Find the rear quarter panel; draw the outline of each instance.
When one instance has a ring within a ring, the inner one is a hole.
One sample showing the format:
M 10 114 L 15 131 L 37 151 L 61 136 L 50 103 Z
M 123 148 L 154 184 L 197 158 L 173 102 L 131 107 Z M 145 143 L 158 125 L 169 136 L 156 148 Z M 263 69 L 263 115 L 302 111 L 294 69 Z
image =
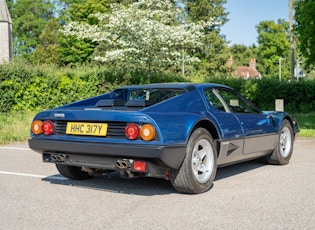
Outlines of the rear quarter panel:
M 141 111 L 142 112 L 149 115 L 156 123 L 161 133 L 163 140 L 163 142 L 167 145 L 175 144 L 182 145 L 186 144 L 193 128 L 197 122 L 201 120 L 206 118 L 206 108 L 203 100 L 197 90 L 194 90 L 175 97 L 168 100 L 152 106 Z

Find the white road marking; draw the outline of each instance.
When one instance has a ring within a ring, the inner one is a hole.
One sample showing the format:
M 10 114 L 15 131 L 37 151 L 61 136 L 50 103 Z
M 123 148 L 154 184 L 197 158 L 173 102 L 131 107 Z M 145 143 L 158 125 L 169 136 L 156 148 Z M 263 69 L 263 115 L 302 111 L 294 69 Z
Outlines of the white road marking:
M 17 150 L 32 150 L 30 148 L 18 147 L 2 147 L 4 146 L 0 147 L 0 149 L 4 149 Z
M 58 180 L 68 180 L 67 178 L 60 176 L 47 176 L 34 174 L 22 173 L 10 172 L 4 171 L 0 171 L 0 174 L 13 175 L 17 176 L 21 176 L 30 177 L 39 178 L 43 179 L 44 178 Z

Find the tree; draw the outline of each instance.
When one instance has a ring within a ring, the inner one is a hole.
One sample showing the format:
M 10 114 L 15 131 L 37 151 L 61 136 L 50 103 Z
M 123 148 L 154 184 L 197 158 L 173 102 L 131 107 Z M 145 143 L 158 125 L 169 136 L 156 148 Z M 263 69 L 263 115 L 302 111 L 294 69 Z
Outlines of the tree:
M 96 13 L 103 13 L 108 12 L 109 8 L 108 0 L 76 0 L 78 1 L 71 0 L 67 0 L 68 9 L 64 9 L 64 11 L 60 18 L 61 18 L 62 24 L 66 24 L 72 21 L 76 21 L 89 24 L 90 25 L 96 25 L 99 23 L 98 18 L 93 15 Z M 94 42 L 87 38 L 83 39 L 79 39 L 75 36 L 66 36 L 61 33 L 59 42 L 60 46 L 60 53 L 61 62 L 65 65 L 74 65 L 86 63 L 91 61 L 93 52 L 98 45 L 98 42 L 94 41 Z
M 315 8 L 315 2 L 312 0 L 296 0 L 295 5 L 295 30 L 297 35 L 298 41 L 298 47 L 300 51 L 303 55 L 305 59 L 304 66 L 314 69 L 315 65 L 315 38 L 314 34 L 315 28 L 315 20 L 314 16 Z
M 264 76 L 269 77 L 274 77 L 278 76 L 279 72 L 279 63 L 280 58 L 285 58 L 282 62 L 281 68 L 282 72 L 282 78 L 286 79 L 290 79 L 290 52 L 289 29 L 289 23 L 283 19 L 279 19 L 277 23 L 274 21 L 262 21 L 256 26 L 258 34 L 258 45 L 259 43 L 258 52 L 265 70 Z
M 211 18 L 213 18 L 215 23 L 208 27 L 208 32 L 210 32 L 214 30 L 217 30 L 217 32 L 220 32 L 220 28 L 223 24 L 227 22 L 227 16 L 228 14 L 223 6 L 226 2 L 226 0 L 182 0 L 185 4 L 186 11 L 187 15 L 190 19 L 191 20 L 196 22 L 201 21 L 207 21 Z
M 180 9 L 175 7 L 174 3 L 169 1 L 149 0 L 141 0 L 127 6 L 114 4 L 111 9 L 111 13 L 103 14 L 97 14 L 100 21 L 100 25 L 90 25 L 86 23 L 79 23 L 75 22 L 71 23 L 65 27 L 64 33 L 68 35 L 75 35 L 79 38 L 87 38 L 97 42 L 102 42 L 104 49 L 99 51 L 99 56 L 95 56 L 95 60 L 107 63 L 123 63 L 126 68 L 136 70 L 146 69 L 149 83 L 151 72 L 181 64 L 183 49 L 193 49 L 199 47 L 202 43 L 204 27 L 210 24 L 196 25 L 198 24 L 190 23 L 183 25 L 177 23 L 177 17 L 180 13 Z M 199 60 L 186 54 L 185 60 L 187 63 Z
M 253 45 L 253 46 L 248 47 L 245 45 L 237 44 L 233 44 L 229 49 L 230 53 L 233 57 L 234 62 L 236 66 L 246 66 L 249 64 L 249 60 L 253 58 L 257 59 L 258 53 L 257 47 Z
M 58 22 L 55 18 L 51 18 L 53 19 L 48 20 L 44 30 L 39 37 L 39 41 L 37 45 L 34 53 L 32 53 L 32 60 L 34 63 L 41 64 L 45 63 L 48 64 L 60 64 L 59 40 L 59 32 L 60 26 Z
M 107 0 L 80 0 L 80 1 L 72 3 L 69 9 L 69 14 L 71 21 L 76 21 L 85 22 L 91 25 L 95 25 L 98 24 L 98 19 L 93 15 L 96 13 L 103 13 L 107 12 L 109 8 L 109 4 Z
M 212 19 L 214 23 L 210 26 L 205 29 L 206 36 L 204 38 L 203 44 L 198 50 L 198 57 L 204 60 L 199 68 L 200 69 L 205 69 L 208 74 L 212 74 L 223 73 L 225 70 L 225 63 L 228 58 L 228 48 L 226 44 L 225 38 L 220 33 L 220 27 L 226 23 L 228 14 L 223 6 L 226 2 L 226 0 L 184 0 L 185 8 L 188 18 L 187 20 L 194 22 L 208 21 L 208 20 Z
M 35 51 L 36 45 L 38 44 L 39 36 L 44 29 L 46 24 L 49 19 L 53 18 L 53 6 L 49 0 L 16 0 L 15 4 L 10 3 L 11 14 L 13 22 L 13 32 L 14 50 L 14 54 L 17 56 L 23 55 L 26 56 L 31 53 Z

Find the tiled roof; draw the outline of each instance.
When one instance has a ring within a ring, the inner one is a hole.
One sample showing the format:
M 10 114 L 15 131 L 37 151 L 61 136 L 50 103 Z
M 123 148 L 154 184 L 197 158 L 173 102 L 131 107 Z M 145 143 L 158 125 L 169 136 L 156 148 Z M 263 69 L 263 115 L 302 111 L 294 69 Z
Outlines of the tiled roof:
M 260 73 L 255 69 L 251 67 L 242 66 L 238 66 L 240 67 L 237 67 L 236 72 L 237 76 L 247 79 L 248 78 L 256 78 L 260 77 Z

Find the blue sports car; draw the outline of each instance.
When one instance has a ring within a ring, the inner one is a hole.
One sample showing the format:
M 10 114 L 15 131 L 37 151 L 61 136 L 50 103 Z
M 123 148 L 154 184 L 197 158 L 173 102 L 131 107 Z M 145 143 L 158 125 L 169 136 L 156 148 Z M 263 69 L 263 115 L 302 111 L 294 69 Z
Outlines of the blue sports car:
M 210 189 L 216 176 L 217 167 L 232 164 L 261 157 L 266 163 L 283 165 L 288 163 L 292 154 L 294 141 L 300 131 L 297 122 L 292 116 L 284 112 L 263 112 L 253 104 L 230 87 L 218 84 L 168 83 L 121 87 L 107 94 L 90 98 L 38 113 L 32 122 L 29 143 L 30 148 L 42 154 L 43 162 L 55 163 L 60 174 L 71 179 L 87 179 L 96 174 L 103 174 L 118 170 L 122 178 L 131 178 L 139 176 L 154 177 L 169 179 L 176 190 L 183 193 L 201 193 Z

